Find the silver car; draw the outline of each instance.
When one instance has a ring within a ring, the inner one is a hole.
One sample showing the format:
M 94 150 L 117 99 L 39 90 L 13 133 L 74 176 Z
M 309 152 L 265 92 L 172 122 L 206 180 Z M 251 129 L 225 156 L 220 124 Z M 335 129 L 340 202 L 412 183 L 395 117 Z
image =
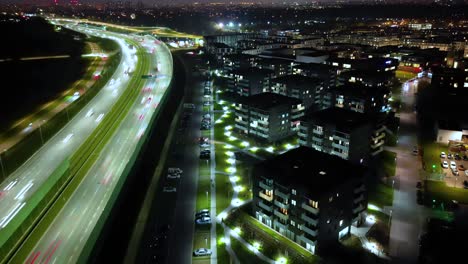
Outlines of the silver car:
M 198 249 L 197 249 L 193 252 L 194 256 L 208 256 L 212 254 L 212 251 L 209 249 L 204 248 L 200 248 Z

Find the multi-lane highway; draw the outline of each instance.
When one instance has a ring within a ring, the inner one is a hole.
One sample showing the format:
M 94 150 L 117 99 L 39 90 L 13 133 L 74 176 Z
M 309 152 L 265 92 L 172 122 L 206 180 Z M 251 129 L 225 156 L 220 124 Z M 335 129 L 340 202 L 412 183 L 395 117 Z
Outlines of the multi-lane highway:
M 122 50 L 122 61 L 113 76 L 111 81 L 95 96 L 92 101 L 52 138 L 47 142 L 27 161 L 4 181 L 0 186 L 0 248 L 11 235 L 13 230 L 9 229 L 8 225 L 14 221 L 24 207 L 27 206 L 28 201 L 43 184 L 60 164 L 77 150 L 80 146 L 91 134 L 118 99 L 123 92 L 127 87 L 130 77 L 124 73 L 129 67 L 135 67 L 136 59 L 135 50 L 131 50 L 122 38 L 116 34 L 106 33 L 101 36 L 115 39 L 119 44 Z
M 141 59 L 150 61 L 150 68 L 146 71 L 151 71 L 157 66 L 158 70 L 156 79 L 150 79 L 141 87 L 131 87 L 135 89 L 141 89 L 141 93 L 115 134 L 107 144 L 95 163 L 77 189 L 29 255 L 27 261 L 37 263 L 75 263 L 79 258 L 88 240 L 100 217 L 106 217 L 104 208 L 111 205 L 112 200 L 111 196 L 113 192 L 118 192 L 121 186 L 117 184 L 127 176 L 125 169 L 132 157 L 137 150 L 137 146 L 143 134 L 148 131 L 148 127 L 153 114 L 157 111 L 158 105 L 170 83 L 172 75 L 172 56 L 168 48 L 163 44 L 148 36 L 142 42 L 146 52 Z

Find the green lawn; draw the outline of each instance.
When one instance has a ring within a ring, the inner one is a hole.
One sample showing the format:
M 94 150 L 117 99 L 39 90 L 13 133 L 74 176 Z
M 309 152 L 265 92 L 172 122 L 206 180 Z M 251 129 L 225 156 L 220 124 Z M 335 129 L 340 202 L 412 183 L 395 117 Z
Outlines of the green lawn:
M 258 257 L 242 243 L 234 238 L 232 238 L 231 241 L 231 247 L 236 254 L 241 264 L 242 263 L 251 263 L 262 264 L 267 263 Z
M 369 203 L 379 207 L 382 208 L 385 206 L 392 206 L 393 202 L 393 191 L 392 187 L 382 183 L 380 183 L 376 185 L 376 186 L 369 190 L 369 198 L 368 196 Z
M 247 241 L 252 242 L 258 242 L 261 246 L 260 251 L 266 256 L 274 260 L 280 257 L 284 256 L 284 252 L 288 250 L 288 263 L 297 263 L 301 264 L 312 263 L 319 263 L 319 257 L 313 254 L 302 247 L 259 222 L 241 209 L 229 219 L 226 222 L 231 228 L 240 227 L 242 231 L 241 236 Z
M 468 190 L 460 188 L 456 188 L 447 186 L 445 182 L 433 181 L 425 181 L 425 194 L 428 195 L 430 200 L 442 201 L 443 202 L 448 202 L 452 200 L 455 200 L 463 204 L 468 204 Z M 458 183 L 462 185 L 462 182 Z
M 446 145 L 445 147 L 440 144 L 433 142 L 429 142 L 431 143 L 424 143 L 422 144 L 423 150 L 423 167 L 425 164 L 425 171 L 430 173 L 434 172 L 438 173 L 442 173 L 440 154 L 443 150 L 447 153 L 447 149 Z
M 395 152 L 387 151 L 383 151 L 381 154 L 383 165 L 384 172 L 387 177 L 391 177 L 395 176 L 396 168 L 396 159 L 397 155 Z

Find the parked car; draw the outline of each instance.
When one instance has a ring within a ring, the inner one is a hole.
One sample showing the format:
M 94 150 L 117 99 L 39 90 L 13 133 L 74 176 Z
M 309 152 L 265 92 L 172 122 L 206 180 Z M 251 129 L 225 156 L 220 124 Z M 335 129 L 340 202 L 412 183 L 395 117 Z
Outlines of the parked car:
M 458 166 L 458 170 L 463 171 L 465 171 L 465 167 L 461 164 L 459 165 Z
M 454 169 L 452 169 L 452 174 L 455 176 L 459 176 L 459 174 L 458 170 Z
M 453 157 L 451 153 L 450 152 L 447 156 L 448 159 L 453 159 Z
M 443 161 L 442 163 L 442 167 L 445 168 L 445 169 L 449 167 L 449 166 L 447 161 Z
M 210 119 L 211 117 L 211 115 L 209 114 L 205 114 L 204 113 L 203 118 Z
M 163 192 L 176 192 L 176 188 L 174 187 L 169 187 L 167 186 L 163 188 Z
M 209 217 L 203 217 L 196 219 L 196 224 L 203 225 L 207 224 L 211 224 L 211 218 Z
M 201 149 L 202 148 L 205 148 L 210 147 L 210 144 L 208 143 L 204 143 L 200 144 Z
M 455 162 L 453 161 L 450 162 L 450 168 L 453 170 L 457 168 L 455 167 L 457 167 Z
M 468 156 L 467 155 L 463 155 L 462 159 L 465 161 L 468 161 Z
M 169 173 L 167 176 L 168 179 L 175 179 L 180 178 L 181 175 L 177 173 L 172 173 L 174 174 Z
M 457 152 L 454 156 L 455 160 L 461 160 L 461 158 L 459 154 Z
M 179 168 L 173 167 L 172 168 L 168 168 L 168 173 L 177 173 L 182 174 L 183 172 L 184 171 Z
M 466 180 L 464 180 L 463 183 L 464 189 L 468 189 L 468 181 Z
M 207 142 L 209 141 L 209 139 L 204 137 L 200 137 L 199 140 L 200 143 Z
M 212 254 L 212 251 L 209 249 L 204 248 L 200 248 L 198 249 L 197 249 L 193 252 L 194 256 L 208 256 Z
M 205 106 L 210 106 L 211 104 L 211 102 L 210 101 L 206 101 L 202 104 Z
M 204 217 L 210 217 L 210 213 L 208 212 L 203 212 L 201 213 L 197 213 L 195 216 L 196 219 Z
M 413 149 L 412 154 L 414 155 L 418 155 L 419 151 L 418 152 L 418 147 L 417 146 L 413 146 Z
M 444 158 L 445 159 L 447 157 L 445 152 L 441 152 L 440 157 L 440 158 Z
M 468 176 L 468 170 L 465 170 L 465 175 Z

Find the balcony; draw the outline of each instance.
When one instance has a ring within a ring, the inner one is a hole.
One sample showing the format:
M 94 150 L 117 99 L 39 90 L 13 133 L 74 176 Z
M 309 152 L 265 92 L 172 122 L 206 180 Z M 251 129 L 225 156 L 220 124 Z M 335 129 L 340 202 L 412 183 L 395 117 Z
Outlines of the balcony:
M 300 130 L 299 129 L 298 136 L 301 137 L 306 138 L 307 136 L 308 135 L 304 133 Z
M 335 148 L 343 150 L 347 152 L 348 152 L 349 148 L 349 147 L 342 145 L 334 143 L 332 143 L 332 147 Z
M 362 193 L 361 195 L 353 200 L 354 204 L 356 204 L 364 200 L 364 196 Z
M 273 189 L 273 187 L 264 183 L 263 181 L 260 181 L 259 184 L 260 187 L 266 190 L 270 190 L 271 192 Z
M 303 209 L 313 214 L 317 215 L 319 212 L 319 210 L 315 208 L 314 208 L 309 205 L 305 203 L 302 203 L 301 206 Z
M 382 125 L 382 126 L 377 129 L 377 131 L 376 129 L 374 133 L 379 133 L 383 132 L 386 128 L 386 127 Z
M 248 130 L 246 126 L 243 126 L 237 123 L 235 124 L 235 128 L 243 131 L 247 131 Z
M 384 140 L 380 140 L 380 141 L 371 145 L 371 148 L 374 149 L 381 147 L 384 143 Z
M 301 226 L 301 227 L 303 231 L 311 236 L 316 237 L 317 235 L 317 231 L 313 230 L 309 228 L 304 225 Z
M 289 204 L 285 204 L 281 202 L 277 201 L 279 200 L 274 200 L 274 204 L 279 207 L 281 208 L 288 209 L 289 209 Z
M 240 119 L 236 118 L 235 121 L 235 122 L 240 124 L 247 125 L 248 123 L 248 122 L 242 119 Z
M 299 139 L 299 144 L 305 146 L 307 145 L 307 141 L 300 138 Z
M 272 212 L 273 211 L 273 207 L 268 205 L 262 201 L 259 201 L 258 204 L 259 207 L 269 212 Z
M 316 240 L 314 238 L 313 240 L 303 235 L 297 237 L 299 238 L 299 239 L 311 245 L 315 245 Z
M 285 221 L 287 221 L 289 218 L 289 216 L 284 214 L 277 210 L 274 210 L 274 215 Z
M 382 152 L 384 150 L 382 146 L 378 148 L 371 153 L 372 156 L 375 156 Z
M 308 223 L 308 224 L 313 225 L 317 225 L 318 222 L 319 221 L 308 216 L 304 213 L 301 214 L 301 219 Z
M 290 196 L 288 193 L 283 192 L 279 189 L 275 189 L 274 193 L 276 193 L 274 194 L 286 200 L 288 200 Z
M 362 183 L 358 188 L 354 189 L 354 194 L 357 194 L 365 191 L 365 187 Z
M 385 133 L 381 133 L 377 135 L 372 135 L 372 140 L 374 141 L 379 140 L 385 138 L 386 134 Z
M 270 202 L 274 199 L 273 198 L 272 196 L 269 196 L 262 192 L 259 192 L 259 197 L 264 199 Z
M 356 214 L 361 212 L 364 211 L 365 208 L 364 208 L 362 204 L 359 204 L 359 206 L 353 209 L 353 214 Z

